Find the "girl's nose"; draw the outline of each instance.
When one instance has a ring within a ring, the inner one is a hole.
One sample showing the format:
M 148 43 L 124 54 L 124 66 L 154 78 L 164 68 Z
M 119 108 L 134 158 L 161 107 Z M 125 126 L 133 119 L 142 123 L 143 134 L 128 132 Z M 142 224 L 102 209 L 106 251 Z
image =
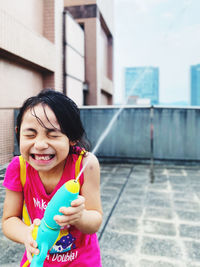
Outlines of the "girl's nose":
M 48 148 L 48 144 L 45 139 L 40 138 L 39 140 L 39 138 L 35 140 L 34 147 L 39 150 L 47 149 Z

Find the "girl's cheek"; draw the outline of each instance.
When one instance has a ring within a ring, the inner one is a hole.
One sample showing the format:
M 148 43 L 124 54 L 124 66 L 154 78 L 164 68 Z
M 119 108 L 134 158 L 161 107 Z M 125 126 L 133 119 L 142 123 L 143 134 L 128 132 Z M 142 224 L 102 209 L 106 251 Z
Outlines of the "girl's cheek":
M 27 153 L 29 148 L 31 147 L 31 143 L 26 141 L 22 139 L 20 142 L 20 152 L 23 153 Z

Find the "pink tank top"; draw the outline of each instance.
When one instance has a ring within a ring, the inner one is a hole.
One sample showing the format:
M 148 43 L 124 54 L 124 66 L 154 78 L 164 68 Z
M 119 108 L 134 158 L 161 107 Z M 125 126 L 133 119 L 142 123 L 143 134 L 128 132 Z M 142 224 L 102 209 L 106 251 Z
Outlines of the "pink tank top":
M 7 169 L 3 185 L 7 188 L 14 191 L 24 191 L 24 197 L 29 216 L 32 222 L 36 218 L 42 219 L 47 205 L 48 203 L 59 188 L 67 181 L 75 178 L 75 164 L 79 156 L 75 154 L 70 154 L 67 158 L 65 168 L 62 176 L 59 182 L 50 195 L 47 194 L 37 171 L 30 165 L 26 162 L 26 181 L 23 189 L 20 179 L 20 170 L 19 157 L 14 157 Z M 61 230 L 60 238 L 49 252 L 48 251 L 47 257 L 44 263 L 44 267 L 55 266 L 68 266 L 73 267 L 77 266 L 82 267 L 102 267 L 101 263 L 100 250 L 96 234 L 84 234 L 74 227 L 72 225 L 70 228 Z M 20 266 L 22 267 L 27 260 L 26 253 L 25 251 Z M 83 184 L 84 178 L 82 174 L 79 180 L 81 185 Z

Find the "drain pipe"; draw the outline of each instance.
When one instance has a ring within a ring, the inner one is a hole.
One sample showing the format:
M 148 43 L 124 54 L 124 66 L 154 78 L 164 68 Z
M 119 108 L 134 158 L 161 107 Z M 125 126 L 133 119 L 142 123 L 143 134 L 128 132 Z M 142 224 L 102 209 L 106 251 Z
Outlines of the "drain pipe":
M 63 63 L 62 61 L 63 69 L 63 94 L 66 95 L 66 11 L 64 11 L 63 14 L 63 35 L 62 33 L 63 37 L 62 35 L 63 39 Z

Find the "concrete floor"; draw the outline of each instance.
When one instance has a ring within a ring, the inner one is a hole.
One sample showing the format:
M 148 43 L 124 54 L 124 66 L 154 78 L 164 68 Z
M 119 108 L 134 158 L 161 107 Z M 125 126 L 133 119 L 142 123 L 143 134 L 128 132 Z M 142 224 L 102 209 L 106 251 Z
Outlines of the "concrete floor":
M 149 165 L 123 164 L 101 164 L 101 188 L 102 202 L 104 213 L 104 218 L 103 223 L 98 233 L 101 250 L 102 260 L 102 267 L 200 267 L 200 166 L 183 166 L 165 165 L 167 166 L 156 165 L 154 171 L 155 178 L 153 183 L 150 182 Z M 9 266 L 10 267 L 19 266 L 19 262 L 23 251 L 23 246 L 14 243 L 6 239 L 0 230 L 0 248 L 1 252 L 0 263 L 1 267 Z M 4 190 L 2 187 L 2 180 L 0 180 L 0 210 L 2 216 L 2 210 L 4 195 Z

